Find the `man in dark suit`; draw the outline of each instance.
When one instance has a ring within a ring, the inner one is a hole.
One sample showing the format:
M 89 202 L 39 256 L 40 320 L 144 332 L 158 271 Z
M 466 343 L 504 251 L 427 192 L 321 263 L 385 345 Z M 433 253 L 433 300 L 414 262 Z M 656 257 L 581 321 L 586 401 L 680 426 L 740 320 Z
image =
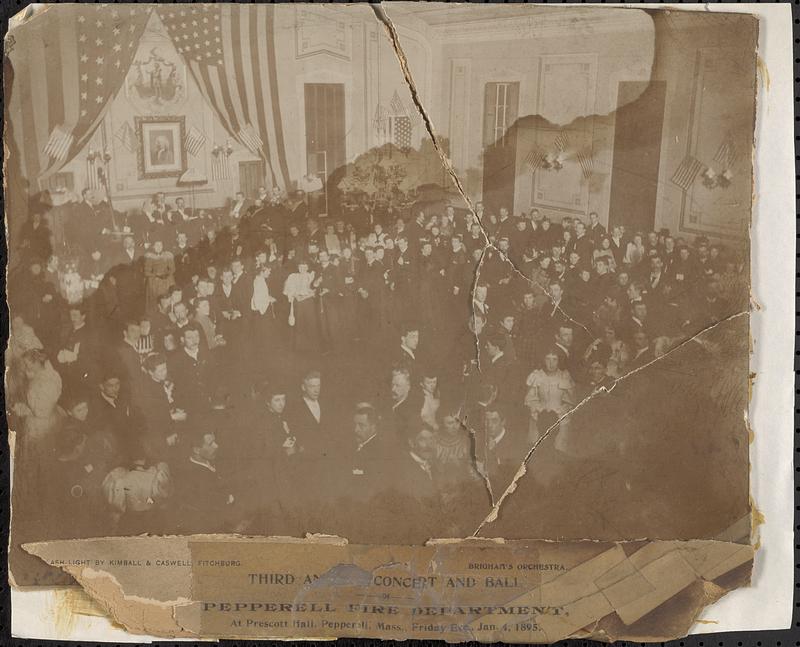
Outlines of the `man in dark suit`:
M 409 237 L 403 232 L 396 239 L 396 255 L 389 276 L 390 287 L 393 293 L 393 305 L 396 316 L 401 316 L 410 303 L 416 302 L 418 297 L 418 279 L 419 271 L 416 251 L 409 245 Z
M 69 305 L 69 313 L 70 325 L 68 331 L 62 334 L 56 358 L 58 370 L 66 388 L 74 390 L 91 383 L 98 378 L 100 360 L 97 343 L 97 333 L 86 324 L 86 307 L 81 304 Z
M 175 206 L 169 213 L 167 217 L 169 222 L 174 226 L 177 227 L 183 226 L 191 220 L 197 219 L 196 218 L 195 214 L 185 206 L 185 202 L 182 197 L 178 197 L 175 202 Z
M 597 212 L 589 212 L 589 218 L 590 222 L 588 234 L 594 243 L 595 247 L 599 247 L 601 239 L 606 236 L 606 228 L 599 222 L 599 218 Z
M 175 265 L 175 281 L 178 286 L 183 288 L 191 284 L 192 275 L 198 273 L 199 269 L 196 259 L 196 250 L 189 246 L 187 233 L 183 231 L 177 233 L 176 244 L 173 249 L 173 253 Z
M 121 372 L 115 369 L 114 365 L 107 365 L 99 380 L 97 389 L 89 401 L 89 427 L 101 434 L 109 434 L 122 457 L 126 459 L 133 459 L 141 453 L 139 440 L 140 424 L 135 417 L 127 395 L 122 390 Z
M 636 332 L 643 331 L 647 334 L 651 333 L 648 312 L 648 307 L 642 299 L 634 301 L 631 305 L 631 315 L 628 319 L 623 321 L 622 330 L 623 338 L 627 341 L 631 341 Z
M 172 448 L 177 445 L 179 438 L 177 423 L 181 423 L 187 419 L 186 413 L 176 405 L 174 395 L 174 383 L 168 379 L 167 359 L 162 353 L 153 353 L 145 359 L 144 365 L 145 371 L 142 376 L 137 399 L 134 403 L 138 414 L 144 423 L 142 442 L 146 456 L 153 461 L 169 461 Z
M 394 462 L 393 477 L 393 488 L 399 495 L 410 498 L 420 504 L 429 504 L 437 495 L 437 476 L 434 463 L 436 456 L 436 441 L 433 432 L 426 428 L 418 427 L 408 433 L 406 438 L 405 447 Z
M 190 448 L 189 454 L 174 467 L 174 485 L 175 489 L 172 499 L 172 518 L 175 524 L 174 531 L 179 534 L 210 533 L 233 530 L 231 525 L 235 519 L 235 500 L 224 478 L 219 472 L 215 461 L 219 447 L 217 443 L 215 434 L 204 430 L 193 433 L 188 444 Z
M 503 402 L 511 402 L 518 395 L 513 378 L 514 366 L 509 357 L 504 353 L 505 339 L 501 333 L 494 331 L 487 336 L 485 345 L 488 361 L 482 362 L 479 375 L 480 382 L 497 386 L 497 399 Z
M 405 323 L 402 329 L 399 348 L 395 352 L 393 360 L 393 365 L 397 367 L 404 367 L 408 369 L 413 378 L 419 364 L 418 348 L 420 339 L 420 334 L 419 327 L 414 323 Z
M 479 471 L 488 476 L 495 496 L 499 496 L 511 482 L 521 464 L 526 452 L 525 442 L 526 434 L 515 434 L 506 428 L 506 417 L 502 408 L 494 402 L 485 409 L 485 434 L 481 437 L 476 438 L 476 452 Z
M 118 344 L 114 350 L 113 362 L 118 368 L 119 374 L 124 380 L 123 388 L 127 396 L 133 397 L 138 386 L 141 375 L 141 369 L 142 359 L 137 345 L 141 335 L 140 321 L 131 319 L 125 322 L 122 331 L 122 342 Z
M 73 204 L 65 226 L 66 242 L 72 253 L 81 253 L 88 254 L 99 248 L 100 238 L 100 232 L 103 227 L 102 219 L 97 212 L 89 189 L 82 189 L 81 194 L 81 199 Z
M 595 247 L 595 242 L 587 232 L 585 224 L 581 221 L 576 219 L 575 230 L 574 249 L 585 262 L 590 262 L 593 256 L 593 252 Z
M 655 355 L 650 342 L 647 332 L 643 329 L 639 329 L 634 332 L 632 336 L 632 355 L 629 366 L 630 370 L 641 368 L 655 359 Z
M 209 397 L 211 392 L 210 377 L 211 368 L 206 350 L 201 347 L 202 330 L 195 324 L 189 324 L 180 330 L 180 347 L 170 355 L 168 362 L 168 370 L 175 384 L 176 397 L 180 397 L 187 415 L 193 420 L 197 420 L 209 409 Z
M 309 371 L 303 378 L 301 385 L 301 398 L 294 402 L 288 417 L 289 426 L 303 450 L 303 456 L 305 460 L 318 463 L 328 457 L 334 446 L 326 412 L 323 411 L 320 401 L 321 389 L 321 374 L 317 371 Z
M 144 278 L 144 263 L 142 254 L 137 255 L 133 238 L 129 236 L 123 238 L 122 249 L 113 261 L 114 265 L 109 268 L 107 274 L 113 280 L 118 302 L 118 316 L 127 319 L 137 319 L 144 308 L 145 295 L 144 290 L 145 283 Z
M 386 290 L 384 275 L 385 267 L 376 257 L 374 249 L 369 247 L 364 251 L 365 261 L 360 267 L 357 279 L 359 297 L 358 306 L 358 335 L 363 339 L 372 339 L 379 333 L 382 323 L 381 314 L 384 308 L 383 304 Z
M 422 402 L 419 396 L 412 388 L 412 379 L 409 369 L 401 366 L 393 369 L 391 380 L 391 403 L 384 418 L 396 441 L 402 444 L 405 440 L 421 423 L 421 416 Z
M 610 237 L 611 249 L 617 269 L 622 267 L 627 248 L 627 242 L 624 237 L 622 228 L 619 226 L 614 226 L 611 230 L 611 235 Z
M 370 403 L 359 403 L 356 408 L 353 418 L 353 435 L 341 460 L 341 477 L 339 481 L 342 496 L 364 503 L 379 495 L 388 485 L 386 476 L 390 469 L 390 461 L 397 453 L 395 440 L 378 427 L 378 413 Z
M 230 222 L 238 222 L 242 217 L 250 212 L 253 206 L 252 202 L 245 197 L 244 193 L 240 192 L 237 192 L 231 204 L 228 214 Z

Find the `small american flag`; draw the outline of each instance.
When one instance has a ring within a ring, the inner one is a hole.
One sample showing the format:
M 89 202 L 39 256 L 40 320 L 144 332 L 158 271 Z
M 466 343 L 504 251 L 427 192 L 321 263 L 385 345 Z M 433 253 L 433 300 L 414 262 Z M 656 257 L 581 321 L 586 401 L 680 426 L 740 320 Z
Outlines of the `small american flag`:
M 251 124 L 248 123 L 243 126 L 237 134 L 237 138 L 246 145 L 251 152 L 255 154 L 260 154 L 263 148 L 263 142 Z
M 137 145 L 134 130 L 128 121 L 125 121 L 115 134 L 115 138 L 119 140 L 126 149 L 131 153 L 135 152 Z
M 87 166 L 87 188 L 94 190 L 101 189 L 102 183 L 98 174 L 99 166 L 97 159 L 88 160 L 88 158 L 86 162 Z
M 703 164 L 696 158 L 688 154 L 682 162 L 674 174 L 671 179 L 673 183 L 680 187 L 684 192 L 688 191 L 697 176 L 704 168 Z
M 72 133 L 64 129 L 63 125 L 59 125 L 54 128 L 43 151 L 52 158 L 60 161 L 64 161 L 74 140 Z
M 588 179 L 592 176 L 593 172 L 593 153 L 590 151 L 581 151 L 577 153 L 578 161 L 581 167 L 584 178 Z
M 391 99 L 390 106 L 394 114 L 399 116 L 403 116 L 407 115 L 406 107 L 399 95 L 399 93 L 395 90 Z
M 539 170 L 542 166 L 545 160 L 545 154 L 541 150 L 537 149 L 532 149 L 529 153 L 525 158 L 525 162 L 530 168 L 533 173 Z
M 738 153 L 732 137 L 729 132 L 726 136 L 719 148 L 713 159 L 725 169 L 729 169 L 735 164 L 738 157 Z
M 411 143 L 412 127 L 410 118 L 406 116 L 397 116 L 392 118 L 393 142 L 400 149 L 405 150 L 411 147 Z
M 206 142 L 206 136 L 200 130 L 193 126 L 191 126 L 185 138 L 185 145 L 188 152 L 193 156 L 197 156 Z
M 217 155 L 215 155 L 212 161 L 212 180 L 230 180 L 231 174 L 228 154 L 223 150 Z
M 563 152 L 566 148 L 568 144 L 568 137 L 566 132 L 562 130 L 556 136 L 553 143 L 554 145 L 559 151 Z

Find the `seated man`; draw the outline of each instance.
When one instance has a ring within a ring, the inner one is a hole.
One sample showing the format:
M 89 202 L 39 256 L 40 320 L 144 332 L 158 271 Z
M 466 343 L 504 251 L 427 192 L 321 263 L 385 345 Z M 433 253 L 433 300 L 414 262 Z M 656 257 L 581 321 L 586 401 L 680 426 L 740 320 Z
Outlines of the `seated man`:
M 378 413 L 370 403 L 358 403 L 353 418 L 353 437 L 346 453 L 342 458 L 342 496 L 364 502 L 373 497 L 387 485 L 386 476 L 390 459 L 395 455 L 393 438 L 382 431 L 378 425 Z
M 528 451 L 527 432 L 515 434 L 506 428 L 506 416 L 501 408 L 495 404 L 488 406 L 485 412 L 485 433 L 476 437 L 476 461 L 478 471 L 489 479 L 495 499 L 500 497 L 513 479 Z
M 393 468 L 394 476 L 393 485 L 396 492 L 409 497 L 421 503 L 428 500 L 435 499 L 437 495 L 437 484 L 439 477 L 435 462 L 437 449 L 436 437 L 432 431 L 423 427 L 417 427 L 406 435 L 406 446 L 395 460 Z
M 385 414 L 385 420 L 395 436 L 397 441 L 402 443 L 409 433 L 421 425 L 422 400 L 417 392 L 413 390 L 409 369 L 404 367 L 393 369 L 391 379 L 391 403 Z
M 211 391 L 211 382 L 212 368 L 209 362 L 208 351 L 201 346 L 201 329 L 195 324 L 191 323 L 181 329 L 179 339 L 179 346 L 174 353 L 169 354 L 168 370 L 175 384 L 176 393 L 182 400 L 185 411 L 191 417 L 200 416 L 209 409 L 209 398 Z
M 182 197 L 178 197 L 176 200 L 174 209 L 171 210 L 168 215 L 168 219 L 171 224 L 178 226 L 186 222 L 196 219 L 196 216 L 185 206 L 185 202 Z
M 126 393 L 122 393 L 122 381 L 120 377 L 121 373 L 112 365 L 107 367 L 101 374 L 96 391 L 89 401 L 89 427 L 96 433 L 108 434 L 113 439 L 113 443 L 123 458 L 132 459 L 138 451 L 138 435 L 140 424 L 134 415 L 134 411 Z
M 144 426 L 142 442 L 146 456 L 153 460 L 169 460 L 171 449 L 177 445 L 179 437 L 177 423 L 186 421 L 188 414 L 176 404 L 174 393 L 175 385 L 168 377 L 167 360 L 162 353 L 152 353 L 144 361 L 145 373 L 141 379 L 141 385 L 137 390 L 138 396 L 136 401 L 137 411 L 142 418 Z
M 99 371 L 99 358 L 97 343 L 97 334 L 86 325 L 86 307 L 80 304 L 74 304 L 69 307 L 69 313 L 70 325 L 69 330 L 62 334 L 61 341 L 56 358 L 58 363 L 57 368 L 63 379 L 65 385 L 72 388 L 80 388 L 96 378 Z
M 173 468 L 175 490 L 172 499 L 172 516 L 175 526 L 171 530 L 180 534 L 209 533 L 233 530 L 236 523 L 234 501 L 231 489 L 217 469 L 215 461 L 219 447 L 214 433 L 202 429 L 191 434 L 187 444 L 188 454 Z

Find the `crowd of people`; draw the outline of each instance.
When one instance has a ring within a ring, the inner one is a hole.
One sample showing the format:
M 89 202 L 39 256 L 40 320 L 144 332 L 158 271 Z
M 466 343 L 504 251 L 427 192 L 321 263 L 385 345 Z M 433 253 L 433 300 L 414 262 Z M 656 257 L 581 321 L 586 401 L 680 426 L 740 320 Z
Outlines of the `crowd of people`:
M 325 218 L 309 217 L 303 195 L 261 191 L 254 201 L 238 193 L 224 209 L 192 211 L 180 197 L 171 204 L 159 193 L 139 209 L 122 215 L 86 192 L 54 221 L 46 208 L 36 209 L 22 229 L 8 281 L 11 323 L 7 360 L 7 408 L 16 439 L 16 470 L 25 474 L 14 494 L 50 513 L 37 520 L 47 537 L 150 533 L 235 532 L 278 535 L 324 532 L 368 540 L 415 540 L 471 533 L 512 481 L 530 449 L 545 439 L 566 456 L 573 452 L 581 423 L 568 413 L 591 396 L 608 393 L 619 379 L 648 365 L 698 332 L 747 307 L 747 257 L 699 236 L 691 240 L 663 231 L 634 232 L 617 223 L 607 230 L 596 213 L 555 222 L 535 209 L 515 217 L 506 209 L 427 207 L 404 214 L 362 213 Z

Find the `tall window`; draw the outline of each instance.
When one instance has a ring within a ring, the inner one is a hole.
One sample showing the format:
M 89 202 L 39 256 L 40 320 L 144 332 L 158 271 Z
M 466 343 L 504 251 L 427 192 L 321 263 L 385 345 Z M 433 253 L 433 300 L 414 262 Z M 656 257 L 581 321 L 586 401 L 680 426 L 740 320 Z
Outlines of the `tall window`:
M 508 129 L 513 125 L 518 116 L 519 82 L 490 82 L 485 85 L 484 138 L 484 147 L 493 145 L 506 146 Z
M 326 215 L 337 206 L 331 203 L 335 197 L 335 187 L 328 187 L 328 178 L 338 169 L 344 166 L 346 158 L 345 104 L 343 84 L 314 83 L 305 85 L 306 152 L 307 156 L 307 178 L 315 178 L 314 183 L 307 179 L 308 185 L 305 189 L 309 194 L 309 210 L 312 215 Z

